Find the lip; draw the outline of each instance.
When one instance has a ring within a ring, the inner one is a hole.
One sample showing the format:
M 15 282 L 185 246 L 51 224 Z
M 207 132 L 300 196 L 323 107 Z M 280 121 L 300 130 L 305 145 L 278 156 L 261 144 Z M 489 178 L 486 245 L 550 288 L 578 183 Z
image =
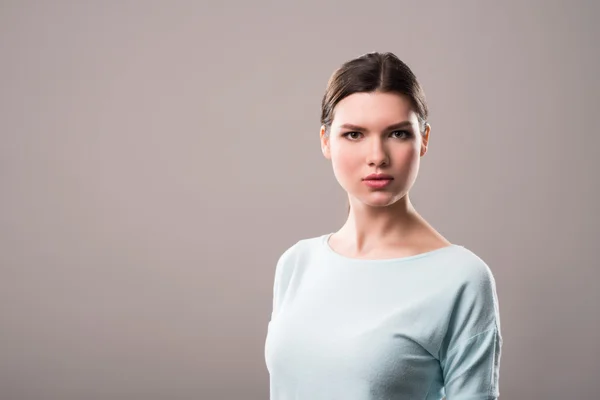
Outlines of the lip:
M 390 175 L 384 174 L 371 174 L 366 177 L 362 180 L 378 180 L 383 179 L 387 180 L 391 180 L 394 178 Z
M 388 185 L 392 180 L 393 179 L 365 179 L 363 182 L 368 186 L 372 188 L 382 188 Z

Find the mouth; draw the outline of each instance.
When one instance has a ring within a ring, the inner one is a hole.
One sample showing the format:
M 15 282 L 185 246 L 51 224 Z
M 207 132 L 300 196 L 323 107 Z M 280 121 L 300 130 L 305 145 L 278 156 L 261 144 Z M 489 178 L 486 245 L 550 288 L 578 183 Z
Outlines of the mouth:
M 366 177 L 362 179 L 365 180 L 391 180 L 394 178 L 390 175 L 386 174 L 371 174 Z
M 366 179 L 362 181 L 368 186 L 372 188 L 382 188 L 388 185 L 393 179 L 394 178 L 375 178 L 377 179 L 371 178 L 373 179 Z

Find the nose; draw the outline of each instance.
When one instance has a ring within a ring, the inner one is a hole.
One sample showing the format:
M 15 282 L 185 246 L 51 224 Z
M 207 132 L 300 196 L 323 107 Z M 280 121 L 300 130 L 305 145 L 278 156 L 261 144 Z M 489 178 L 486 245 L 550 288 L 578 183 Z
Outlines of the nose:
M 383 144 L 380 140 L 374 140 L 369 149 L 367 160 L 369 166 L 375 166 L 377 167 L 389 164 L 389 158 L 386 150 Z

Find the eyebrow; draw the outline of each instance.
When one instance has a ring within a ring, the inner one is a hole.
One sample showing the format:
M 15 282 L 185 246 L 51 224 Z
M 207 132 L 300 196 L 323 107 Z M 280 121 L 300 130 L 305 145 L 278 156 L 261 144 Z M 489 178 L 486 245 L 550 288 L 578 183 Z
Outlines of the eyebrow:
M 393 124 L 387 127 L 386 130 L 396 129 L 406 127 L 412 126 L 412 123 L 409 121 L 404 121 L 402 122 Z M 363 127 L 356 125 L 348 123 L 340 125 L 340 128 L 345 129 L 350 129 L 358 131 L 367 131 L 367 129 Z

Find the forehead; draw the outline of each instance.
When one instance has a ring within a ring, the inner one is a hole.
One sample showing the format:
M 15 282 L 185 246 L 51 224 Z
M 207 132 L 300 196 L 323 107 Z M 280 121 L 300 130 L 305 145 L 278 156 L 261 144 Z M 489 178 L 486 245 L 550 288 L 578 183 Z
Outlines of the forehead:
M 334 118 L 332 122 L 332 127 L 338 127 L 343 124 L 348 123 L 375 129 L 386 127 L 392 124 L 405 121 L 412 121 L 410 122 L 418 126 L 418 118 L 412 107 L 410 100 L 406 96 L 394 93 L 388 93 L 374 92 L 370 93 L 362 92 L 352 94 L 341 100 L 336 106 L 334 110 Z

